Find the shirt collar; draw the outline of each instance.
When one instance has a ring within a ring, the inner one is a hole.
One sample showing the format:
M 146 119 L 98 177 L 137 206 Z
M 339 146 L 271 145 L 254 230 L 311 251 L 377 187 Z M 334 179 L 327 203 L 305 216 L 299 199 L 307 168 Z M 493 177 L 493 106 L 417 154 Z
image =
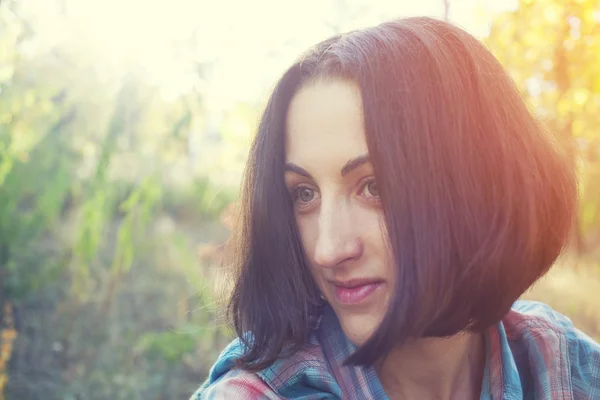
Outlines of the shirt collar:
M 344 333 L 334 312 L 330 306 L 326 306 L 323 311 L 322 317 L 318 327 L 317 334 L 319 341 L 322 345 L 324 354 L 334 375 L 344 394 L 343 398 L 352 399 L 361 399 L 366 398 L 378 400 L 389 400 L 384 390 L 373 366 L 368 368 L 360 366 L 344 366 L 343 362 L 356 350 L 356 346 L 349 341 Z
M 548 335 L 557 334 L 538 327 L 537 331 L 524 327 L 524 320 L 512 309 L 505 319 L 485 332 L 486 352 L 486 361 L 480 400 L 511 400 L 533 398 L 533 393 L 524 393 L 518 364 L 511 344 L 517 342 L 521 348 L 517 350 L 526 353 L 530 351 L 546 354 L 546 358 L 542 357 L 527 357 L 533 365 L 528 366 L 536 375 L 536 379 L 543 380 L 557 381 L 566 373 L 564 361 L 561 357 L 549 356 Z M 387 396 L 378 377 L 374 367 L 344 366 L 343 361 L 357 349 L 346 337 L 332 308 L 326 306 L 316 328 L 316 333 L 330 368 L 347 399 L 369 398 L 380 400 L 388 400 Z M 536 398 L 547 400 L 568 400 L 570 391 L 568 387 L 557 390 L 552 386 L 540 384 Z M 522 337 L 524 331 L 535 339 Z M 528 341 L 537 341 L 531 345 Z

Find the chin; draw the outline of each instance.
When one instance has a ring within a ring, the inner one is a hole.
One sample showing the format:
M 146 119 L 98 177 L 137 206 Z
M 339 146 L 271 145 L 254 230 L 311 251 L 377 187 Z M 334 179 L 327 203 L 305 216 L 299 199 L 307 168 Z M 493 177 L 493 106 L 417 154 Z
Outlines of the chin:
M 373 317 L 353 316 L 343 317 L 340 320 L 341 327 L 347 338 L 356 346 L 360 347 L 368 340 L 379 325 L 378 321 L 375 321 Z

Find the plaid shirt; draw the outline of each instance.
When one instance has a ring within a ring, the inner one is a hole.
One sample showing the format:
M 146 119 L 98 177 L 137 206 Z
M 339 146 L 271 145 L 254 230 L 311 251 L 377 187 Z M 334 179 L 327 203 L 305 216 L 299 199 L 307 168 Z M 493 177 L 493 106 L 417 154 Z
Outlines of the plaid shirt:
M 574 327 L 570 320 L 542 303 L 527 301 L 517 301 L 503 320 L 486 333 L 486 362 L 480 400 L 500 400 L 543 399 L 547 400 L 570 399 L 579 400 L 600 399 L 600 345 Z M 208 378 L 190 400 L 235 399 L 261 400 L 266 399 L 388 399 L 374 369 L 361 367 L 342 366 L 342 361 L 356 349 L 345 336 L 332 309 L 327 306 L 318 325 L 302 350 L 288 358 L 279 360 L 266 369 L 257 373 L 250 373 L 233 368 L 233 360 L 243 352 L 238 340 L 232 342 L 223 352 L 211 370 Z

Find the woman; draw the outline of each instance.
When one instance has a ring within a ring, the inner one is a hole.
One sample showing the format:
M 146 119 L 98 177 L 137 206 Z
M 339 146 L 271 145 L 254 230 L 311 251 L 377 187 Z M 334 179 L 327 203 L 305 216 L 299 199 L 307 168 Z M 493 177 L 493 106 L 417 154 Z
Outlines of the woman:
M 576 205 L 576 178 L 568 158 L 532 116 L 499 62 L 474 37 L 447 23 L 428 18 L 408 18 L 335 37 L 316 45 L 283 75 L 269 101 L 250 153 L 243 190 L 242 217 L 237 237 L 237 274 L 229 308 L 239 338 L 224 350 L 194 398 L 279 399 L 581 399 L 600 398 L 600 346 L 545 304 L 515 300 L 549 269 L 566 244 Z

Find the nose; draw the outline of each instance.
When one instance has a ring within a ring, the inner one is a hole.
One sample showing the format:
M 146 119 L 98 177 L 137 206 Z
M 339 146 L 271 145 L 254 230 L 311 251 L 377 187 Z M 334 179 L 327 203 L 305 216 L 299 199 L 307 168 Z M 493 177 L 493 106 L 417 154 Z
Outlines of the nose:
M 334 267 L 348 260 L 358 259 L 361 255 L 363 250 L 363 245 L 357 227 L 353 224 L 349 207 L 332 204 L 326 207 L 322 204 L 319 217 L 318 230 L 318 235 L 314 255 L 314 260 L 317 265 L 324 267 Z

